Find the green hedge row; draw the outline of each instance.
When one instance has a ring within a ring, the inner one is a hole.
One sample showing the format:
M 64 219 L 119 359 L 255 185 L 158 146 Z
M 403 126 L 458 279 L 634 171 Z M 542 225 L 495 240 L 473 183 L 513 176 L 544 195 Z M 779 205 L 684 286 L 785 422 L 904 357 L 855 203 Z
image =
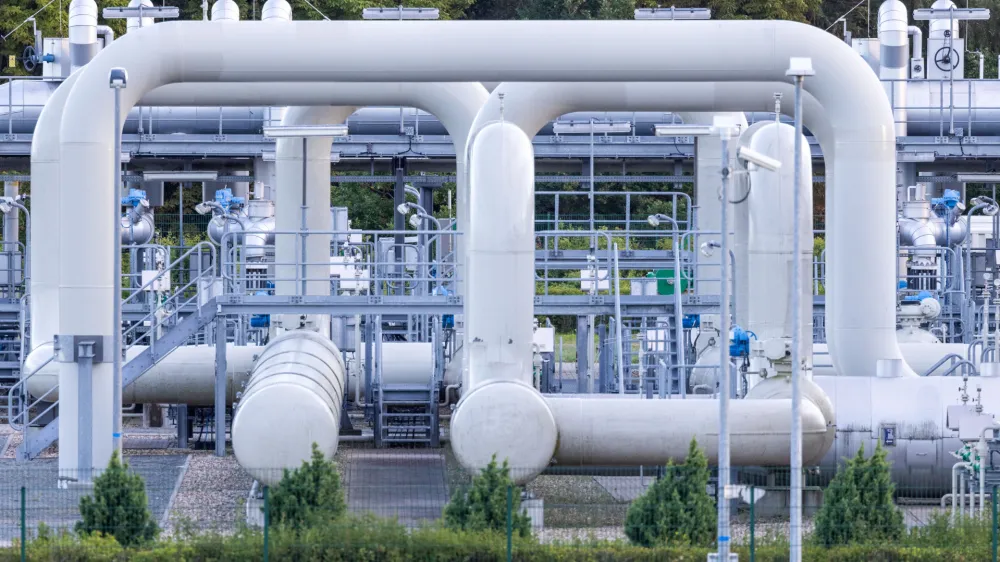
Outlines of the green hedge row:
M 458 532 L 435 527 L 409 531 L 394 522 L 372 518 L 351 518 L 300 532 L 271 532 L 269 548 L 270 559 L 275 561 L 382 562 L 424 561 L 429 562 L 506 561 L 506 538 L 502 534 Z M 96 562 L 130 560 L 146 562 L 203 561 L 250 561 L 263 559 L 263 535 L 257 531 L 244 531 L 231 536 L 201 535 L 157 541 L 148 547 L 124 549 L 111 537 L 66 535 L 28 542 L 28 558 L 33 561 Z M 622 542 L 603 542 L 545 545 L 529 540 L 514 539 L 513 560 L 524 562 L 704 562 L 709 549 L 701 547 L 641 547 Z M 803 559 L 816 562 L 983 562 L 991 559 L 989 541 L 977 541 L 958 546 L 845 546 L 828 548 L 812 545 L 806 547 Z M 757 547 L 757 562 L 787 561 L 787 545 L 768 544 Z M 16 546 L 0 550 L 0 562 L 20 561 L 20 548 Z M 737 547 L 741 561 L 750 560 L 747 547 Z

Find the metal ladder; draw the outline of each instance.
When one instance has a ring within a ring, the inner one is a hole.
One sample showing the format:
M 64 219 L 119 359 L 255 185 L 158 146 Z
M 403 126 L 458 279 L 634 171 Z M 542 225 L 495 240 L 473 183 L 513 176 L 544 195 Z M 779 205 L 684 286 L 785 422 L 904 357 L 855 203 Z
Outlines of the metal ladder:
M 194 256 L 199 256 L 197 272 L 192 271 L 187 281 L 157 302 L 145 316 L 123 331 L 124 353 L 143 342 L 149 346 L 122 366 L 122 388 L 131 384 L 179 346 L 183 345 L 215 319 L 217 310 L 216 298 L 204 295 L 204 288 L 212 286 L 215 279 L 215 248 L 209 242 L 202 242 L 188 250 L 123 300 L 123 306 L 136 303 L 138 294 L 150 293 L 149 289 L 182 268 Z M 28 381 L 55 359 L 53 355 L 35 370 L 27 374 L 9 389 L 6 395 L 8 423 L 24 436 L 16 454 L 17 460 L 29 460 L 35 458 L 58 439 L 59 419 L 57 413 L 58 400 L 45 400 L 56 392 L 58 385 L 54 385 L 41 396 L 33 397 L 27 392 Z M 199 257 L 206 252 L 212 256 L 207 266 Z M 194 308 L 189 314 L 181 317 L 180 312 Z M 137 331 L 141 328 L 148 328 L 142 334 Z
M 402 443 L 435 447 L 439 447 L 438 392 L 436 385 L 406 384 L 385 385 L 377 390 L 376 398 L 378 405 L 378 412 L 375 431 L 376 443 L 379 447 L 394 443 Z

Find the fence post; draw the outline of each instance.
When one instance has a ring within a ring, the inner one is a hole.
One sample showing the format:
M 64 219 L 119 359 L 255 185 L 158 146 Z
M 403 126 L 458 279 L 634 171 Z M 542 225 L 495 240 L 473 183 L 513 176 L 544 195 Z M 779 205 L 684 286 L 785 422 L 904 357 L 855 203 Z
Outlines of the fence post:
M 264 514 L 264 527 L 263 531 L 264 535 L 263 540 L 263 561 L 268 562 L 269 558 L 269 525 L 270 521 L 269 512 L 269 486 L 265 485 L 263 488 Z
M 997 562 L 998 556 L 998 517 L 997 494 L 998 486 L 994 484 L 991 491 L 991 499 L 992 521 L 991 531 L 992 539 L 992 561 Z
M 26 487 L 22 486 L 20 490 L 20 528 L 21 536 L 21 562 L 26 562 L 27 558 L 26 553 L 26 542 L 27 538 L 26 525 Z
M 751 484 L 750 491 L 750 501 L 749 524 L 749 556 L 750 562 L 755 562 L 755 487 Z
M 512 562 L 512 531 L 513 533 L 512 522 L 513 496 L 512 494 L 513 490 L 512 485 L 508 484 L 507 490 L 506 531 L 507 545 L 506 558 L 507 562 Z

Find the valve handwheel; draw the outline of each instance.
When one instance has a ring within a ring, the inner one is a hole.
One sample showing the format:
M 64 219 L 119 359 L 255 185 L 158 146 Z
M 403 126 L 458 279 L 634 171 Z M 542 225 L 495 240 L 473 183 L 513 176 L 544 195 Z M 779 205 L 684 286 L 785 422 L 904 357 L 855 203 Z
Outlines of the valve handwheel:
M 934 56 L 934 61 L 937 68 L 943 71 L 950 71 L 956 69 L 959 63 L 959 54 L 955 49 L 945 46 L 937 50 Z
M 33 72 L 37 66 L 38 59 L 37 58 L 35 48 L 29 45 L 30 46 L 26 46 L 22 54 L 22 62 L 24 67 L 27 72 Z

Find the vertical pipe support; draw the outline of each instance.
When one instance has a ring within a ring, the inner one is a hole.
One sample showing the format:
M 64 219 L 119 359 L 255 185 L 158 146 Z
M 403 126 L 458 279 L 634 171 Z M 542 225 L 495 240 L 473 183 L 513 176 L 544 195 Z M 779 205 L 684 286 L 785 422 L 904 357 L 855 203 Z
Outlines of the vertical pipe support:
M 215 377 L 214 398 L 215 420 L 215 456 L 221 457 L 225 456 L 226 436 L 226 394 L 227 372 L 226 343 L 226 316 L 218 315 L 215 322 Z

